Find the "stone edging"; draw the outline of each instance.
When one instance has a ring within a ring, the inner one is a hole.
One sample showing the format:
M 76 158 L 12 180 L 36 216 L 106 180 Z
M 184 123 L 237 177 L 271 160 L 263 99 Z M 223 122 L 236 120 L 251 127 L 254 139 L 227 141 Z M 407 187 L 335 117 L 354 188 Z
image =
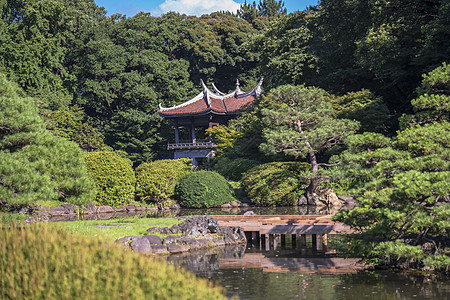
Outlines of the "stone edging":
M 115 243 L 123 246 L 127 249 L 140 253 L 149 255 L 164 254 L 174 254 L 214 247 L 229 245 L 233 245 L 242 244 L 247 242 L 244 232 L 241 227 L 220 227 L 215 219 L 209 216 L 198 216 L 189 218 L 179 225 L 174 225 L 170 228 L 166 227 L 162 228 L 154 227 L 147 230 L 148 233 L 171 234 L 161 239 L 159 236 L 150 234 L 142 236 L 127 236 L 117 239 Z M 180 236 L 173 234 L 182 234 Z

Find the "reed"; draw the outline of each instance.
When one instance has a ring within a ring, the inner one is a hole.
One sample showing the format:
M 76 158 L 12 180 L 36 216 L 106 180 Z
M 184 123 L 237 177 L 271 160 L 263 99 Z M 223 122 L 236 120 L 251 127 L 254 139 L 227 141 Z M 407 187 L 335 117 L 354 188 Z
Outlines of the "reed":
M 6 224 L 0 224 L 0 260 L 0 298 L 5 299 L 224 299 L 223 290 L 202 279 L 196 278 L 193 274 L 166 264 L 166 262 L 135 253 L 127 252 L 116 246 L 111 246 L 93 239 L 71 233 L 61 228 L 41 225 L 24 226 L 20 227 Z

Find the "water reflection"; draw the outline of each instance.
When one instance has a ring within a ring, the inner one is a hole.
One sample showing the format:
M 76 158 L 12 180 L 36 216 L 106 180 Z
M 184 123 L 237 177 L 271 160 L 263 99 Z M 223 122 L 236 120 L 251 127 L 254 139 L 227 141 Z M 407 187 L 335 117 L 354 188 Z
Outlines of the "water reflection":
M 415 275 L 406 273 L 384 272 L 362 270 L 357 260 L 334 257 L 312 249 L 278 249 L 274 251 L 262 251 L 258 249 L 248 249 L 244 246 L 236 246 L 207 250 L 197 253 L 167 256 L 169 264 L 175 264 L 221 285 L 226 288 L 228 297 L 237 297 L 241 299 L 450 299 L 450 281 L 446 278 L 432 278 L 422 275 Z

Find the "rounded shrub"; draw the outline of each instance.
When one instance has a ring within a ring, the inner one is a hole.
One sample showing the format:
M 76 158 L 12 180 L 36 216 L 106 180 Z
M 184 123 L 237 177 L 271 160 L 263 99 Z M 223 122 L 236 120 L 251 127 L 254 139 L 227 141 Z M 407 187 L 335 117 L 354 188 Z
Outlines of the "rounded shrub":
M 153 201 L 160 202 L 173 197 L 175 190 L 175 186 L 179 178 L 191 172 L 192 168 L 189 164 L 192 159 L 185 158 L 176 160 L 172 159 L 160 160 L 146 163 L 143 163 L 136 168 L 137 189 L 136 194 L 141 201 Z
M 310 164 L 299 162 L 273 162 L 260 165 L 253 168 L 244 174 L 242 178 L 242 186 L 252 202 L 258 205 L 265 206 L 285 206 L 296 205 L 299 199 L 304 193 L 304 187 L 309 182 L 308 178 L 304 175 L 310 168 Z
M 86 166 L 94 179 L 98 193 L 96 200 L 96 204 L 109 205 L 115 207 L 126 204 L 134 200 L 135 185 L 136 181 L 135 174 L 130 164 L 123 158 L 119 155 L 113 152 L 88 152 L 85 157 Z
M 203 170 L 190 173 L 180 178 L 175 188 L 175 194 L 181 206 L 185 207 L 194 208 L 212 207 L 217 206 L 234 201 L 233 192 L 232 188 L 224 177 L 217 173 L 212 171 L 205 171 Z
M 259 162 L 251 159 L 241 158 L 231 159 L 225 156 L 222 156 L 217 159 L 215 166 L 214 164 L 214 169 L 219 173 L 228 179 L 237 181 L 242 178 L 242 174 L 254 167 L 260 164 Z
M 104 241 L 79 235 L 75 235 L 55 226 L 42 226 L 36 225 L 19 227 L 0 225 L 0 238 L 2 242 L 0 249 L 0 299 L 7 299 L 224 299 L 221 288 L 212 286 L 207 280 L 198 278 L 193 274 L 181 268 L 178 269 L 161 260 L 150 259 L 144 255 L 130 252 L 126 253 L 118 246 L 108 245 Z

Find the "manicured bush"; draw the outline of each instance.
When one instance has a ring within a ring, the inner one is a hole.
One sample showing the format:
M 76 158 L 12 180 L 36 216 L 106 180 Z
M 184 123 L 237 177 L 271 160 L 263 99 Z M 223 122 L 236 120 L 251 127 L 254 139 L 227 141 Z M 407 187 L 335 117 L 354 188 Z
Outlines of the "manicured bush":
M 299 162 L 273 162 L 257 166 L 253 168 L 243 175 L 242 182 L 242 186 L 252 202 L 258 205 L 265 206 L 283 206 L 296 205 L 300 196 L 304 195 L 304 188 L 308 183 L 308 178 L 304 175 L 310 168 L 310 164 Z
M 242 174 L 254 167 L 260 164 L 259 162 L 254 160 L 242 158 L 231 159 L 225 156 L 222 156 L 217 159 L 215 166 L 214 164 L 214 169 L 219 173 L 230 180 L 234 180 L 238 181 L 242 178 Z
M 224 177 L 217 173 L 212 171 L 205 171 L 203 170 L 190 173 L 180 178 L 175 188 L 175 194 L 181 206 L 193 208 L 212 207 L 217 206 L 234 201 L 233 192 L 232 188 Z
M 135 174 L 130 164 L 123 158 L 119 155 L 113 152 L 88 152 L 85 157 L 86 165 L 89 171 L 92 175 L 94 179 L 98 193 L 96 200 L 97 204 L 109 205 L 114 207 L 126 204 L 134 200 L 135 185 L 136 181 Z
M 147 163 L 143 163 L 136 168 L 137 186 L 137 190 L 136 194 L 141 201 L 153 201 L 160 202 L 173 197 L 175 190 L 175 186 L 179 178 L 180 178 L 193 170 L 189 164 L 191 160 L 189 159 L 168 159 L 164 160 L 159 160 Z
M 191 273 L 182 269 L 177 269 L 161 260 L 154 260 L 140 254 L 129 252 L 125 253 L 119 246 L 108 245 L 102 241 L 73 234 L 60 228 L 52 226 L 36 225 L 18 228 L 0 224 L 0 286 L 0 299 L 7 299 L 224 299 L 221 289 L 212 287 L 206 280 L 197 278 Z

